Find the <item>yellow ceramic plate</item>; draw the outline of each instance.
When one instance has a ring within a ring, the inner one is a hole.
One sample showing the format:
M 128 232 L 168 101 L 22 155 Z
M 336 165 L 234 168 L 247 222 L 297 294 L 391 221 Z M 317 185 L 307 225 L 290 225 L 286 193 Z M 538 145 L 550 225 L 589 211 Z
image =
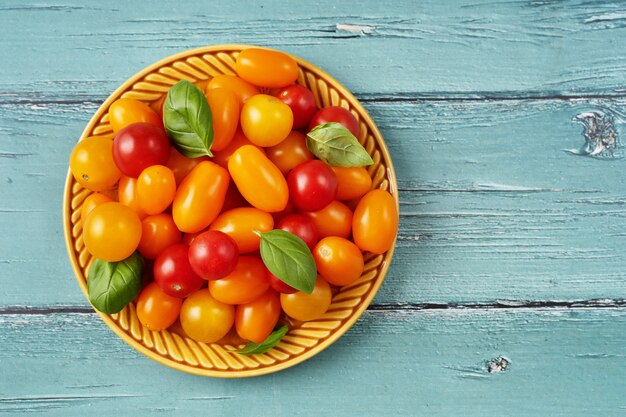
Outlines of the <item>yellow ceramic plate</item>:
M 383 281 L 393 254 L 393 247 L 383 255 L 365 254 L 365 271 L 357 281 L 337 292 L 328 311 L 322 318 L 290 329 L 279 345 L 265 353 L 247 356 L 228 352 L 238 346 L 195 342 L 171 329 L 159 332 L 151 331 L 141 325 L 137 317 L 135 307 L 132 303 L 118 314 L 108 315 L 98 312 L 105 323 L 124 341 L 143 354 L 163 364 L 185 372 L 214 377 L 235 378 L 262 375 L 282 370 L 304 361 L 320 352 L 334 342 L 354 324 L 370 303 Z M 93 135 L 114 137 L 108 122 L 108 107 L 118 98 L 134 98 L 153 105 L 166 94 L 171 85 L 183 78 L 195 83 L 204 83 L 219 74 L 234 74 L 236 56 L 247 45 L 218 45 L 189 50 L 166 58 L 144 69 L 123 83 L 100 107 L 87 125 L 79 140 Z M 358 120 L 361 133 L 359 139 L 374 160 L 374 164 L 367 169 L 373 180 L 373 187 L 389 190 L 398 202 L 396 178 L 389 154 L 379 130 L 362 106 L 347 89 L 326 73 L 308 62 L 294 57 L 300 66 L 298 82 L 311 90 L 319 107 L 338 105 L 350 110 Z M 69 258 L 79 284 L 87 297 L 86 277 L 93 257 L 86 251 L 83 241 L 80 214 L 83 201 L 91 192 L 81 187 L 68 171 L 65 189 L 63 210 L 65 237 Z

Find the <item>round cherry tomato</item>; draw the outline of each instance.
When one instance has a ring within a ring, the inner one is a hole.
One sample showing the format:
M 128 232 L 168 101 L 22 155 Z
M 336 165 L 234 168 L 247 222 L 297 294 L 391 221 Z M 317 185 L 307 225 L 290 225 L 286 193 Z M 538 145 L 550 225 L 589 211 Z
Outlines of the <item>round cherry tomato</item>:
M 281 306 L 279 297 L 277 293 L 270 289 L 250 303 L 242 304 L 236 307 L 235 316 L 235 326 L 238 336 L 256 343 L 262 343 L 272 332 L 278 321 L 281 311 Z
M 288 172 L 299 164 L 306 161 L 314 159 L 313 155 L 308 149 L 306 145 L 306 139 L 302 133 L 295 131 L 291 131 L 285 140 L 274 146 L 267 148 L 266 151 L 268 158 L 278 167 L 282 174 L 286 176 Z
M 268 277 L 270 285 L 274 290 L 280 293 L 292 294 L 298 291 L 298 290 L 290 286 L 268 271 Z
M 325 280 L 318 275 L 313 292 L 310 295 L 299 291 L 295 293 L 289 294 L 284 293 L 280 295 L 281 307 L 286 314 L 294 319 L 301 321 L 308 321 L 320 318 L 328 309 L 332 300 L 332 294 L 330 286 Z
M 337 187 L 337 181 L 334 173 L 330 167 L 320 160 L 313 160 L 304 162 L 295 167 L 288 175 L 288 179 L 289 195 L 295 204 L 300 210 L 307 211 L 317 211 L 322 209 L 335 199 Z
M 261 210 L 269 212 L 277 212 L 282 210 L 286 207 L 289 197 L 289 192 L 286 181 L 279 169 L 257 148 L 247 145 L 240 148 L 233 154 L 228 163 L 228 169 L 232 178 L 243 197 L 253 206 Z
M 244 145 L 248 145 L 256 147 L 260 151 L 265 155 L 265 150 L 249 141 L 240 129 L 237 129 L 234 136 L 232 140 L 227 147 L 220 151 L 215 153 L 212 159 L 213 162 L 218 164 L 224 168 L 228 169 L 228 162 L 233 153 Z
M 368 251 L 377 254 L 383 253 L 390 249 L 395 240 L 398 228 L 398 213 L 396 203 L 392 195 L 384 190 L 377 189 L 369 192 L 360 200 L 355 210 L 352 225 L 353 236 L 355 244 L 362 250 Z
M 152 165 L 163 165 L 167 163 L 169 156 L 170 148 L 169 139 L 163 130 L 151 124 L 145 123 L 135 123 L 124 128 L 117 133 L 113 142 L 113 158 L 117 166 L 124 175 L 136 178 L 146 168 Z
M 253 232 L 256 230 L 262 232 L 267 232 L 272 230 L 274 225 L 273 219 L 270 214 L 258 209 L 250 207 L 242 207 L 230 210 L 220 214 L 210 226 L 210 230 L 214 230 L 222 232 L 231 237 L 236 243 L 240 253 L 248 253 L 258 250 L 260 245 L 260 238 Z
M 336 199 L 339 200 L 351 200 L 359 198 L 366 194 L 371 188 L 372 180 L 366 169 L 363 167 L 331 167 L 337 178 L 338 185 Z
M 173 218 L 178 228 L 185 233 L 195 233 L 207 227 L 219 214 L 223 205 L 230 179 L 227 171 L 218 165 L 204 160 L 191 171 L 179 186 L 174 199 L 172 209 Z
M 70 158 L 70 169 L 76 181 L 84 187 L 92 191 L 101 191 L 113 188 L 120 177 L 121 173 L 113 160 L 112 151 L 114 144 L 110 139 L 104 137 L 92 136 L 84 139 L 77 143 L 72 152 Z
M 119 182 L 118 187 L 118 201 L 131 209 L 136 212 L 140 219 L 146 218 L 147 214 L 141 210 L 137 190 L 137 184 L 138 182 L 136 178 L 129 177 L 122 175 Z
M 358 279 L 363 272 L 364 266 L 364 261 L 362 253 L 356 245 L 347 239 L 338 237 L 331 236 L 320 240 L 313 251 L 313 255 L 317 266 L 318 273 L 331 284 L 341 286 L 350 284 Z
M 303 214 L 290 214 L 283 218 L 278 225 L 277 228 L 287 231 L 301 238 L 312 251 L 318 240 L 318 234 L 317 229 L 312 219 Z
M 317 110 L 314 95 L 310 90 L 303 86 L 295 84 L 285 87 L 278 92 L 276 96 L 291 108 L 294 120 L 293 125 L 293 129 L 302 129 L 307 127 L 312 119 Z
M 298 66 L 295 60 L 288 55 L 282 52 L 274 50 L 257 48 L 247 48 L 240 52 L 237 57 L 235 70 L 241 78 L 257 86 L 272 88 L 284 87 L 295 82 L 298 76 Z
M 209 287 L 211 294 L 216 300 L 229 304 L 242 304 L 249 303 L 263 294 L 269 287 L 269 282 L 267 276 L 267 271 L 261 259 L 251 256 L 240 256 L 234 270 L 227 276 L 221 279 L 209 281 Z
M 154 280 L 165 293 L 174 297 L 185 298 L 200 288 L 205 281 L 195 273 L 191 267 L 188 254 L 189 250 L 188 246 L 182 243 L 177 243 L 162 250 L 155 260 L 153 269 L 154 275 Z
M 180 314 L 180 319 L 181 325 L 185 333 L 191 338 L 199 342 L 208 343 L 212 343 L 224 338 L 233 326 L 235 315 L 235 308 L 231 305 L 225 304 L 213 298 L 208 289 L 203 289 L 194 293 L 183 302 Z
M 217 75 L 208 83 L 207 90 L 219 88 L 224 88 L 230 90 L 236 94 L 241 106 L 251 97 L 260 93 L 257 88 L 247 82 L 236 76 L 230 75 Z
M 165 213 L 149 216 L 142 220 L 142 235 L 137 249 L 146 259 L 154 259 L 166 248 L 181 241 L 181 233 L 177 228 L 171 216 Z
M 293 121 L 293 116 L 291 108 L 275 97 L 263 94 L 260 94 L 249 98 L 243 106 L 241 113 L 241 128 L 248 139 L 255 144 L 259 146 L 267 147 L 276 145 L 285 139 L 292 129 Z
M 236 242 L 228 235 L 219 231 L 210 230 L 202 233 L 195 237 L 190 245 L 189 252 L 189 261 L 194 272 L 205 280 L 213 280 L 222 278 L 230 274 L 234 269 L 237 263 L 239 255 L 239 251 Z
M 96 207 L 104 203 L 114 201 L 110 197 L 104 194 L 100 193 L 93 193 L 88 196 L 84 201 L 81 210 L 81 219 L 84 223 L 89 213 Z
M 183 155 L 173 147 L 170 147 L 170 155 L 166 165 L 172 172 L 175 176 L 176 184 L 180 185 L 185 177 L 189 174 L 193 168 L 203 161 L 211 161 L 211 157 L 205 156 L 194 158 L 190 158 Z
M 137 179 L 137 193 L 139 200 L 139 206 L 142 211 L 150 215 L 161 213 L 170 205 L 174 198 L 176 191 L 176 183 L 174 175 L 170 169 L 165 166 L 159 165 L 154 165 L 144 169 Z
M 140 101 L 134 99 L 122 98 L 113 102 L 109 108 L 109 122 L 113 131 L 115 133 L 128 126 L 135 123 L 148 123 L 160 128 L 163 129 L 163 123 L 159 115 L 146 104 Z
M 305 213 L 313 222 L 318 232 L 319 238 L 323 238 L 329 236 L 334 236 L 346 238 L 350 235 L 352 225 L 353 213 L 346 205 L 338 201 L 335 200 L 319 211 Z
M 118 202 L 108 202 L 95 207 L 87 217 L 83 229 L 83 240 L 88 251 L 96 258 L 110 262 L 116 262 L 127 258 L 136 250 L 140 240 L 142 231 L 141 221 L 135 212 L 131 209 Z
M 145 287 L 140 294 L 137 300 L 136 311 L 139 321 L 147 328 L 154 331 L 160 331 L 165 329 L 172 325 L 178 319 L 180 312 L 182 303 L 182 299 L 170 296 L 163 291 L 156 283 L 152 282 Z
M 211 148 L 212 151 L 219 151 L 224 149 L 230 143 L 233 138 L 239 122 L 239 114 L 240 110 L 239 99 L 233 91 L 225 88 L 215 88 L 207 90 L 206 97 L 211 110 L 214 135 L 214 139 Z
M 360 130 L 358 122 L 352 113 L 342 107 L 336 106 L 329 106 L 321 109 L 315 113 L 308 128 L 310 130 L 319 125 L 331 122 L 336 122 L 345 126 L 358 139 Z

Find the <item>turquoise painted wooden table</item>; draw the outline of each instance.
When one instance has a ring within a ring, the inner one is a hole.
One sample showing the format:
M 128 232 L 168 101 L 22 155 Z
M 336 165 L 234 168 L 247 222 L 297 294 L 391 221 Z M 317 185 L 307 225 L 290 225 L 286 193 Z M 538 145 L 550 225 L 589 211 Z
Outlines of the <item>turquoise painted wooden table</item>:
M 626 332 L 626 204 L 624 151 L 620 146 L 626 105 L 626 4 L 585 1 L 556 2 L 469 0 L 462 2 L 364 0 L 352 3 L 321 0 L 294 7 L 276 0 L 262 2 L 140 1 L 82 3 L 4 0 L 0 2 L 0 279 L 0 412 L 8 415 L 26 412 L 36 415 L 204 415 L 263 416 L 322 415 L 625 416 Z M 176 372 L 145 358 L 120 341 L 93 313 L 74 279 L 65 251 L 61 221 L 62 190 L 70 151 L 92 113 L 113 89 L 136 71 L 167 55 L 193 47 L 222 43 L 254 43 L 282 49 L 315 63 L 346 85 L 364 104 L 384 134 L 396 166 L 401 196 L 401 226 L 397 251 L 387 279 L 374 302 L 355 327 L 330 348 L 300 366 L 269 376 L 243 380 L 208 379 Z

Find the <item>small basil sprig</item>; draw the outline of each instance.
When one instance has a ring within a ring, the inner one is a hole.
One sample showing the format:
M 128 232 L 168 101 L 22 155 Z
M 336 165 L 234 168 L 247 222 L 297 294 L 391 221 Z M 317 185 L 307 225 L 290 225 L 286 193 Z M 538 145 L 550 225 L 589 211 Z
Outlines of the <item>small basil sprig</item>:
M 250 354 L 259 354 L 263 353 L 279 344 L 283 336 L 288 332 L 288 328 L 285 324 L 278 329 L 271 333 L 263 342 L 259 343 L 249 342 L 242 348 L 237 350 L 233 350 L 232 352 L 249 355 Z
M 283 230 L 278 229 L 263 233 L 256 231 L 254 232 L 261 238 L 260 247 L 260 253 L 264 263 L 271 273 L 284 282 L 294 288 L 310 295 L 314 289 L 317 273 L 315 261 L 311 252 L 303 240 L 293 234 Z
M 141 290 L 142 280 L 144 269 L 144 261 L 141 255 L 137 251 L 129 257 L 119 262 L 108 262 L 98 259 L 94 261 L 89 271 L 88 278 L 88 296 L 91 303 L 96 309 L 104 313 L 111 314 L 118 313 L 136 297 Z
M 194 158 L 206 155 L 213 156 L 210 150 L 214 137 L 211 110 L 205 96 L 200 89 L 188 81 L 182 80 L 172 86 L 169 91 L 163 107 L 163 120 L 166 131 L 174 146 L 185 156 Z
M 332 122 L 317 126 L 308 133 L 306 139 L 306 144 L 308 148 L 313 154 L 326 163 L 331 166 L 344 167 L 356 167 L 365 166 L 373 164 L 373 160 L 364 148 L 350 131 L 340 123 Z

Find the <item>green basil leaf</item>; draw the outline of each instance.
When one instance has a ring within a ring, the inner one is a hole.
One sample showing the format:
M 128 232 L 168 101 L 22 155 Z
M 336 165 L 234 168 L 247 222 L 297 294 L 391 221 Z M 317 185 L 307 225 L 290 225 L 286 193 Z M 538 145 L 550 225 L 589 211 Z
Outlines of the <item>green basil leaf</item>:
M 350 131 L 340 123 L 332 122 L 317 126 L 308 133 L 306 139 L 306 144 L 308 148 L 313 154 L 326 163 L 331 166 L 344 167 L 356 167 L 365 166 L 373 164 L 373 160 L 364 148 Z
M 277 330 L 271 333 L 264 341 L 260 343 L 248 342 L 243 348 L 236 350 L 230 351 L 236 353 L 249 355 L 250 354 L 258 354 L 263 353 L 279 344 L 283 336 L 287 333 L 288 329 L 287 325 L 283 325 Z
M 193 158 L 207 155 L 212 156 L 210 149 L 213 142 L 214 136 L 211 110 L 205 96 L 200 89 L 188 81 L 182 80 L 172 86 L 169 91 L 163 107 L 163 120 L 166 131 L 173 144 L 183 155 Z
M 260 253 L 264 263 L 271 273 L 284 282 L 294 288 L 310 295 L 314 289 L 317 273 L 316 265 L 312 253 L 303 240 L 293 234 L 286 231 L 277 229 L 264 233 L 257 233 L 261 238 L 260 249 Z
M 111 314 L 118 313 L 136 297 L 141 290 L 144 267 L 144 261 L 141 255 L 137 251 L 129 257 L 119 262 L 108 262 L 98 259 L 94 261 L 89 271 L 88 278 L 88 296 L 91 303 L 96 309 L 104 313 Z

